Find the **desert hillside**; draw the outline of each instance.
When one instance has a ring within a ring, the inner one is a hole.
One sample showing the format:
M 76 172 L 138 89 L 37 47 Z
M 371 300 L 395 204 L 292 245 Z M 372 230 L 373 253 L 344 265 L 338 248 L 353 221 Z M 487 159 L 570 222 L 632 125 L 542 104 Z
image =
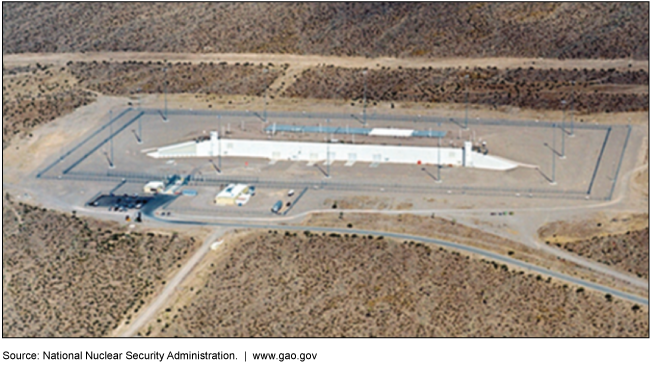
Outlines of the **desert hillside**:
M 229 242 L 223 249 L 206 257 L 193 278 L 184 284 L 176 302 L 169 304 L 141 331 L 141 335 L 159 337 L 480 337 L 499 336 L 522 337 L 644 337 L 648 335 L 647 311 L 633 304 L 607 295 L 564 284 L 553 279 L 520 271 L 506 266 L 443 249 L 412 242 L 399 243 L 379 237 L 363 237 L 333 234 L 327 236 L 311 233 L 256 232 L 236 242 Z
M 196 52 L 237 52 L 410 57 L 467 57 L 512 56 L 558 58 L 623 58 L 648 59 L 648 3 L 346 3 L 26 3 L 3 3 L 3 53 L 105 51 Z
M 524 108 L 559 110 L 573 108 L 579 112 L 612 112 L 645 111 L 648 107 L 648 73 L 642 70 L 629 71 L 585 69 L 551 69 L 545 70 L 536 68 L 498 69 L 494 67 L 481 68 L 407 69 L 393 69 L 369 70 L 365 78 L 361 69 L 326 67 L 305 70 L 295 83 L 286 90 L 284 96 L 296 98 L 341 99 L 361 100 L 367 83 L 367 98 L 371 101 L 396 101 L 450 103 L 467 103 L 493 106 L 512 106 Z M 563 100 L 567 102 L 566 106 L 562 105 Z
M 115 224 L 77 217 L 17 202 L 8 193 L 3 198 L 3 337 L 93 337 L 108 336 L 123 320 L 127 323 L 165 283 L 168 275 L 178 268 L 199 245 L 195 239 L 174 234 L 130 231 Z

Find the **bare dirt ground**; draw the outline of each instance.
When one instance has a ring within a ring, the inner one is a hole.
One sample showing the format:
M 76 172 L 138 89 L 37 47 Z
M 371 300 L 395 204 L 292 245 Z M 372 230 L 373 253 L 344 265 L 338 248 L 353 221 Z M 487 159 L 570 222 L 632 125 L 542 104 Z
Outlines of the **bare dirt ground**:
M 96 102 L 79 108 L 68 114 L 59 117 L 49 122 L 36 126 L 34 130 L 22 130 L 10 140 L 8 148 L 3 150 L 3 184 L 20 184 L 28 175 L 33 173 L 38 167 L 53 156 L 59 156 L 70 147 L 70 142 L 75 141 L 103 123 L 107 122 L 110 116 L 109 111 L 117 107 L 123 108 L 127 107 L 128 99 L 98 96 Z
M 379 70 L 383 68 L 411 68 L 418 69 L 431 67 L 436 68 L 496 67 L 500 69 L 510 68 L 510 69 L 534 67 L 540 69 L 616 69 L 620 71 L 634 71 L 641 70 L 648 71 L 648 60 L 610 59 L 572 59 L 509 57 L 479 57 L 475 58 L 453 57 L 424 58 L 418 57 L 403 58 L 383 57 L 372 58 L 344 56 L 326 56 L 268 53 L 208 53 L 204 54 L 160 52 L 126 52 L 50 53 L 32 53 L 6 54 L 3 58 L 3 65 L 8 68 L 23 67 L 37 63 L 64 66 L 69 62 L 127 62 L 131 61 L 152 62 L 165 61 L 173 63 L 226 62 L 230 64 L 249 62 L 253 64 L 270 63 L 277 65 L 287 64 L 304 69 L 325 66 Z
M 642 157 L 640 159 L 641 165 L 639 166 L 639 170 L 634 176 L 631 183 L 632 188 L 636 193 L 642 197 L 648 198 L 648 183 L 649 179 L 648 172 L 648 138 L 646 137 L 643 142 L 643 146 L 639 152 Z
M 181 94 L 167 97 L 170 108 L 199 108 L 208 109 L 211 105 L 214 109 L 235 110 L 254 110 L 261 111 L 264 107 L 264 98 L 252 96 L 241 96 L 233 95 L 225 96 L 198 94 Z M 393 114 L 413 116 L 414 120 L 418 116 L 435 116 L 456 118 L 462 121 L 465 111 L 465 105 L 456 103 L 404 102 L 371 102 L 368 107 L 368 114 Z M 268 102 L 268 111 L 284 111 L 331 112 L 334 107 L 337 112 L 354 114 L 360 116 L 363 109 L 362 103 L 350 100 L 345 100 L 298 98 L 284 98 L 276 97 Z M 561 122 L 564 112 L 555 110 L 541 110 L 504 106 L 495 109 L 490 106 L 469 104 L 469 119 L 475 120 L 479 118 L 486 119 L 556 121 Z M 648 111 L 643 112 L 597 113 L 576 114 L 576 122 L 581 123 L 591 123 L 620 125 L 633 124 L 641 124 L 646 125 L 648 120 Z M 154 95 L 147 97 L 148 103 L 156 108 L 162 108 L 164 104 L 163 96 Z
M 557 243 L 562 243 L 595 237 L 602 237 L 614 235 L 624 234 L 628 231 L 638 231 L 644 229 L 648 226 L 648 214 L 623 214 L 615 212 L 609 213 L 603 212 L 598 214 L 586 217 L 582 220 L 567 222 L 563 221 L 553 222 L 543 226 L 537 231 L 540 239 Z
M 114 224 L 64 214 L 17 202 L 3 193 L 3 337 L 92 337 L 107 336 L 122 322 L 128 322 L 162 287 L 167 279 L 199 245 L 200 241 L 173 233 L 133 230 Z
M 67 114 L 82 106 L 87 105 L 95 100 L 95 95 L 77 85 L 77 80 L 63 68 L 39 65 L 25 69 L 8 70 L 6 76 L 3 69 L 3 150 L 7 148 L 11 139 L 29 137 L 34 128 L 42 124 L 46 124 L 59 117 Z
M 567 337 L 630 336 L 643 337 L 648 335 L 647 310 L 625 302 L 551 280 L 443 249 L 416 243 L 398 243 L 381 238 L 282 232 L 270 233 L 255 232 L 228 242 L 216 252 L 210 253 L 197 269 L 194 276 L 184 283 L 182 292 L 140 332 L 143 336 L 180 337 L 453 337 L 460 336 L 483 337 L 493 336 L 530 337 L 562 336 Z

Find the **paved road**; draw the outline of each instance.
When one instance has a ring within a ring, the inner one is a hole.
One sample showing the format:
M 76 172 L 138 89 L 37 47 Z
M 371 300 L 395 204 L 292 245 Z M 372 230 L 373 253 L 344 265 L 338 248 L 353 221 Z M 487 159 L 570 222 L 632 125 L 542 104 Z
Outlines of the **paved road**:
M 510 207 L 500 207 L 502 208 L 456 209 L 401 210 L 388 211 L 384 210 L 364 209 L 336 210 L 312 210 L 298 213 L 291 216 L 282 216 L 271 218 L 255 218 L 219 217 L 220 222 L 232 222 L 242 224 L 249 224 L 252 228 L 256 224 L 282 223 L 283 224 L 296 223 L 313 214 L 327 214 L 343 212 L 347 214 L 359 213 L 364 214 L 373 214 L 394 215 L 403 214 L 444 215 L 452 214 L 456 217 L 480 213 L 511 211 L 516 210 Z M 514 240 L 528 246 L 582 266 L 589 269 L 626 282 L 643 289 L 648 289 L 648 281 L 579 256 L 541 243 L 536 236 L 536 231 L 539 225 L 534 226 L 529 235 L 522 238 L 514 238 Z M 542 212 L 573 211 L 598 210 L 618 204 L 622 197 L 620 197 L 614 201 L 556 208 L 548 207 L 516 208 L 518 215 Z M 206 217 L 190 215 L 182 215 L 185 220 L 207 224 Z M 495 235 L 503 236 L 505 232 L 495 233 Z M 470 219 L 465 225 L 473 226 Z M 284 224 L 281 228 L 287 228 Z M 477 228 L 483 231 L 484 228 Z
M 421 242 L 433 244 L 453 249 L 464 251 L 482 256 L 486 258 L 522 268 L 562 280 L 575 285 L 605 293 L 643 305 L 648 306 L 648 299 L 577 278 L 558 272 L 537 266 L 529 264 L 525 262 L 477 248 L 461 244 L 430 238 L 411 235 L 368 230 L 351 229 L 289 225 L 238 223 L 204 222 L 200 221 L 189 221 L 174 219 L 162 219 L 152 215 L 153 209 L 142 213 L 148 219 L 169 224 L 180 225 L 230 227 L 257 229 L 302 231 L 323 232 L 365 235 L 382 236 L 402 240 Z

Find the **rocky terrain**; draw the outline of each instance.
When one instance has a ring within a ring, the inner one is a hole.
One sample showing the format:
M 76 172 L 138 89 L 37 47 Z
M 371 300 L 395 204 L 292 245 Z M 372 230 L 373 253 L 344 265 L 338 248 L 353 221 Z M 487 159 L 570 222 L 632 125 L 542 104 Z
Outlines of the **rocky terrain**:
M 623 58 L 648 59 L 648 3 L 633 3 L 363 3 L 162 3 L 53 3 L 5 2 L 3 6 L 3 53 L 123 51 L 176 52 L 286 53 L 301 54 L 413 57 L 489 57 L 493 56 L 563 58 Z
M 130 231 L 115 224 L 76 217 L 17 202 L 7 194 L 3 198 L 3 320 L 2 337 L 93 337 L 106 336 L 123 321 L 128 321 L 161 288 L 167 278 L 199 245 L 194 239 L 172 234 Z
M 362 237 L 333 234 L 278 232 L 257 232 L 236 242 L 228 242 L 225 247 L 207 257 L 191 281 L 187 282 L 177 301 L 160 312 L 155 320 L 140 332 L 144 336 L 243 337 L 483 337 L 495 336 L 522 337 L 648 337 L 648 309 L 602 294 L 563 284 L 554 280 L 440 248 L 412 242 L 398 243 L 379 237 Z
M 487 105 L 494 108 L 506 106 L 525 108 L 575 111 L 584 113 L 642 111 L 648 111 L 648 73 L 642 70 L 629 71 L 584 69 L 537 69 L 533 68 L 501 69 L 494 67 L 483 68 L 409 69 L 396 69 L 366 70 L 357 69 L 326 67 L 307 69 L 285 92 L 283 96 L 305 98 L 363 100 L 364 91 L 369 102 L 382 101 L 397 101 L 447 103 L 466 103 Z

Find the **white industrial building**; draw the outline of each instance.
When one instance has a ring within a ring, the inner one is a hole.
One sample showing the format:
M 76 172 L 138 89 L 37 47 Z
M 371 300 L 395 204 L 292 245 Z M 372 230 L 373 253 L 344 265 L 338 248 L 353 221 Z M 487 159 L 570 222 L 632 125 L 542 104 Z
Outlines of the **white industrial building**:
M 215 204 L 221 206 L 228 206 L 237 205 L 242 206 L 246 204 L 250 199 L 249 188 L 247 185 L 241 184 L 229 184 L 226 188 L 219 192 L 215 198 Z
M 503 171 L 516 168 L 518 163 L 500 157 L 488 155 L 473 151 L 471 142 L 467 141 L 462 148 L 444 147 L 427 147 L 353 144 L 264 140 L 219 139 L 217 132 L 211 132 L 210 139 L 202 141 L 192 141 L 159 148 L 147 155 L 154 158 L 215 157 L 220 155 L 224 157 L 239 157 L 268 159 L 272 161 L 288 160 L 314 163 L 319 162 L 345 162 L 349 167 L 355 163 L 371 163 L 424 164 L 476 168 Z M 327 155 L 329 150 L 329 160 Z
M 144 193 L 149 194 L 155 194 L 162 193 L 165 189 L 165 184 L 164 182 L 156 181 L 151 181 L 153 182 L 148 182 L 144 187 Z

